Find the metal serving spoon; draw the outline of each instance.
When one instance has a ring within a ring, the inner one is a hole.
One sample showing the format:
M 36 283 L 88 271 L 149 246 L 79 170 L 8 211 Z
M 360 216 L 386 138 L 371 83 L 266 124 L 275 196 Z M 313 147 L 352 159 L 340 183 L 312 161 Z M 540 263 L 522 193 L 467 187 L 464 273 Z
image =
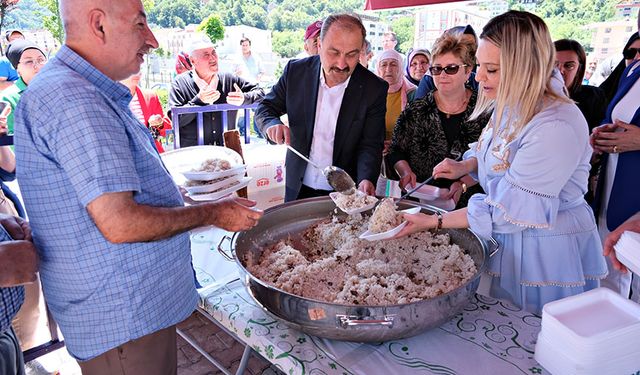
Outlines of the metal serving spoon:
M 423 186 L 429 183 L 434 180 L 434 176 L 433 175 L 424 181 L 416 185 L 413 189 L 409 190 L 405 193 L 399 198 L 395 201 L 400 201 L 407 198 L 408 197 L 419 189 Z M 455 156 L 455 161 L 459 161 L 461 160 L 463 155 L 460 153 L 455 152 L 453 156 Z M 375 210 L 382 200 L 381 198 L 372 209 Z
M 320 167 L 298 151 L 289 145 L 286 147 L 298 156 L 314 167 L 322 171 L 329 185 L 336 191 L 345 195 L 350 195 L 356 192 L 355 186 L 356 187 L 355 183 L 346 171 L 338 167 L 332 166 L 328 166 L 324 168 Z

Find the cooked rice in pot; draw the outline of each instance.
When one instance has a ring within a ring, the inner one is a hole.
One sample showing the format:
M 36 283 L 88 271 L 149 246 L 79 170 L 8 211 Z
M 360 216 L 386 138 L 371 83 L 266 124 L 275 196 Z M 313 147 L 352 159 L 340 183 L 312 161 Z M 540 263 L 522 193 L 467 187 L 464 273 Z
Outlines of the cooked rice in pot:
M 449 235 L 423 232 L 394 240 L 371 242 L 358 239 L 358 235 L 366 230 L 369 217 L 357 214 L 346 217 L 333 216 L 331 220 L 314 225 L 304 232 L 301 245 L 289 240 L 283 240 L 265 249 L 259 259 L 246 259 L 247 268 L 256 278 L 292 294 L 321 301 L 353 305 L 386 305 L 410 303 L 434 297 L 450 291 L 466 283 L 477 272 L 474 262 L 458 245 L 450 243 Z

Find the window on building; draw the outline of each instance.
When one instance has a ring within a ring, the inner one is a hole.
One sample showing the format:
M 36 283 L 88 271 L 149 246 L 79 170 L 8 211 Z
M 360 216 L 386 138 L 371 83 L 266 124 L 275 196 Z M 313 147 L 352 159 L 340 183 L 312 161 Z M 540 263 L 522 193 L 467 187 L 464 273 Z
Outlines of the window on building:
M 601 54 L 604 55 L 608 55 L 608 48 L 602 48 L 601 50 Z
M 604 44 L 609 44 L 610 42 L 610 38 L 604 38 L 603 41 Z
M 611 33 L 612 29 L 609 27 L 608 27 L 604 29 L 604 33 Z
M 369 32 L 369 35 L 375 36 L 375 32 L 371 31 L 373 32 Z
M 629 32 L 633 31 L 633 28 L 631 26 L 628 26 L 625 28 L 625 32 Z

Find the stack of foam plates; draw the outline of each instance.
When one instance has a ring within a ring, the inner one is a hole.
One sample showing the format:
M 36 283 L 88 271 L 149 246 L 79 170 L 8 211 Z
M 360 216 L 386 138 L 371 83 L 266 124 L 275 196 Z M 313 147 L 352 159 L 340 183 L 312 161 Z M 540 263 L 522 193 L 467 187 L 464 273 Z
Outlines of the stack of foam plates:
M 598 288 L 593 290 L 546 304 L 543 308 L 542 327 L 535 347 L 535 358 L 547 371 L 557 375 L 572 375 L 633 374 L 640 369 L 640 306 L 605 288 Z
M 640 233 L 625 231 L 620 238 L 614 247 L 617 259 L 622 263 L 630 270 L 637 275 L 640 275 Z

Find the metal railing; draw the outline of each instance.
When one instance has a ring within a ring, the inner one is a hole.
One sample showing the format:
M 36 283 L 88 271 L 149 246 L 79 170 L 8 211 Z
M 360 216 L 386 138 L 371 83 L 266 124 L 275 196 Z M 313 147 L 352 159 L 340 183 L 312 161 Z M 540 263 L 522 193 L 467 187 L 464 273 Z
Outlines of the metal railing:
M 204 139 L 203 114 L 213 112 L 222 112 L 222 133 L 228 130 L 228 111 L 244 111 L 244 120 L 241 125 L 244 129 L 244 138 L 245 144 L 250 143 L 250 134 L 251 110 L 257 109 L 258 103 L 253 104 L 238 106 L 227 104 L 215 104 L 204 106 L 195 106 L 175 107 L 171 108 L 171 117 L 173 129 L 174 141 L 174 149 L 180 148 L 179 116 L 185 114 L 197 114 L 197 119 L 196 121 L 197 125 L 198 145 L 204 145 Z

